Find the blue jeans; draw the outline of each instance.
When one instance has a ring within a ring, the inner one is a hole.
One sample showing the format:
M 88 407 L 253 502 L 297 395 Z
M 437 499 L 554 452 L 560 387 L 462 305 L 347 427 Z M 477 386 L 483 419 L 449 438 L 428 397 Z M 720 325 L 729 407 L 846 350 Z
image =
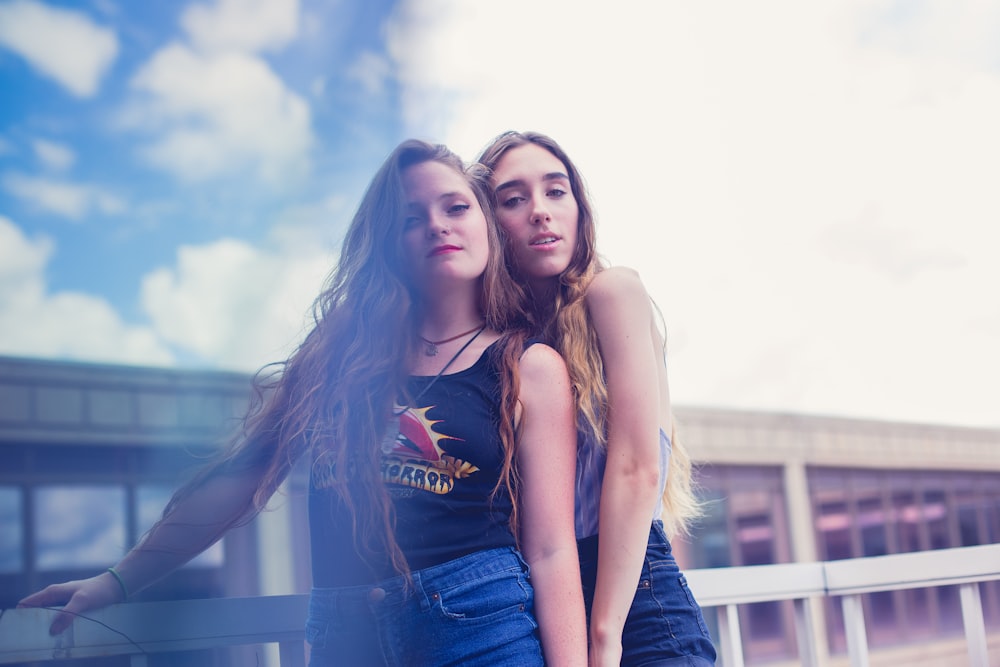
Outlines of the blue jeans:
M 625 667 L 708 667 L 715 664 L 716 652 L 704 621 L 703 615 L 673 557 L 670 544 L 664 532 L 662 522 L 654 521 L 652 527 L 636 593 L 624 627 L 622 641 L 623 649 L 621 665 Z M 596 580 L 598 546 L 598 535 L 578 541 L 584 597 L 589 623 Z
M 533 607 L 534 592 L 528 578 L 528 567 L 517 551 L 508 547 L 482 551 L 411 573 L 411 584 L 408 588 L 404 577 L 396 577 L 370 585 L 312 589 L 305 635 L 311 646 L 310 667 L 370 667 L 519 666 L 544 665 Z

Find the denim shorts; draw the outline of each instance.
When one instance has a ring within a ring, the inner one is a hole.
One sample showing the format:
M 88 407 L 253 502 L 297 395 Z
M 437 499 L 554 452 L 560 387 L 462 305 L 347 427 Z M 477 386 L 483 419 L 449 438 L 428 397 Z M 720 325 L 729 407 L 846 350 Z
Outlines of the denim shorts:
M 311 647 L 309 667 L 368 667 L 521 666 L 544 665 L 533 605 L 534 593 L 528 577 L 528 567 L 517 550 L 507 547 L 476 552 L 436 566 L 412 572 L 409 588 L 404 577 L 395 577 L 372 585 L 312 589 L 305 635 Z
M 700 608 L 694 598 L 674 558 L 661 521 L 654 521 L 652 527 L 636 593 L 624 627 L 622 641 L 623 649 L 621 665 L 629 667 L 707 667 L 715 664 L 716 654 Z M 584 596 L 589 623 L 596 579 L 598 544 L 598 535 L 578 541 Z

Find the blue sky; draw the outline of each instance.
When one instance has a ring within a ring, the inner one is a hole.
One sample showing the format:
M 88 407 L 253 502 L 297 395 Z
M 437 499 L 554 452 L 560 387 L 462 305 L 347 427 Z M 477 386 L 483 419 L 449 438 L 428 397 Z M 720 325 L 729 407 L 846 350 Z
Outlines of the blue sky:
M 460 0 L 216 0 L 165 2 L 0 0 L 0 354 L 150 365 L 252 370 L 292 349 L 366 181 L 391 147 L 408 135 L 443 141 L 471 160 L 493 135 L 510 128 L 542 130 L 562 142 L 583 170 L 598 208 L 601 247 L 609 262 L 637 267 L 666 318 L 674 399 L 677 403 L 1000 427 L 1000 299 L 996 298 L 1000 163 L 1000 3 L 958 0 L 718 3 L 464 2 Z

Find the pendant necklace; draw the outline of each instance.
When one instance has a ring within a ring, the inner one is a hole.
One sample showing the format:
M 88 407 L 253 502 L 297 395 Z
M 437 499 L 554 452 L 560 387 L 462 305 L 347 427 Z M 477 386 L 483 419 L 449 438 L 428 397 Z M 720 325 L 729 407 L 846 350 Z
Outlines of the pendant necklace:
M 407 401 L 407 405 L 403 407 L 401 411 L 394 411 L 393 415 L 400 416 L 422 397 L 447 370 L 468 347 L 473 343 L 486 328 L 485 324 L 461 335 L 476 332 L 451 358 L 441 369 L 419 393 L 411 399 Z
M 417 395 L 406 401 L 406 405 L 402 406 L 400 410 L 393 409 L 381 443 L 382 451 L 387 454 L 392 451 L 400 432 L 400 417 L 428 391 L 456 360 L 479 336 L 486 328 L 485 324 L 484 324 L 454 338 L 474 332 L 476 333 L 464 344 Z M 426 352 L 430 356 L 434 356 L 437 352 L 436 347 L 434 353 Z M 430 344 L 431 342 L 421 337 L 421 339 Z M 447 341 L 438 341 L 442 343 Z
M 478 325 L 471 329 L 448 338 L 437 341 L 432 341 L 419 335 L 419 337 L 426 345 L 424 352 L 427 356 L 436 356 L 438 353 L 438 346 L 456 340 L 473 332 L 485 326 L 486 325 Z

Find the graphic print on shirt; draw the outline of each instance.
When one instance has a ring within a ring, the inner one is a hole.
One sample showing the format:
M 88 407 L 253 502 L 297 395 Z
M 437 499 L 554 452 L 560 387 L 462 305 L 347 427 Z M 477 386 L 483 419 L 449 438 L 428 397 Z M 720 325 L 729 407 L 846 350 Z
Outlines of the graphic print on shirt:
M 432 428 L 444 420 L 432 420 L 427 413 L 436 406 L 429 406 L 425 408 L 407 408 L 387 426 L 386 436 L 382 443 L 382 479 L 389 487 L 389 493 L 394 496 L 407 495 L 417 489 L 441 495 L 449 493 L 453 488 L 455 480 L 466 477 L 479 470 L 475 465 L 449 455 L 439 446 L 442 440 L 462 440 L 436 431 Z M 404 406 L 395 405 L 394 413 L 404 410 Z

